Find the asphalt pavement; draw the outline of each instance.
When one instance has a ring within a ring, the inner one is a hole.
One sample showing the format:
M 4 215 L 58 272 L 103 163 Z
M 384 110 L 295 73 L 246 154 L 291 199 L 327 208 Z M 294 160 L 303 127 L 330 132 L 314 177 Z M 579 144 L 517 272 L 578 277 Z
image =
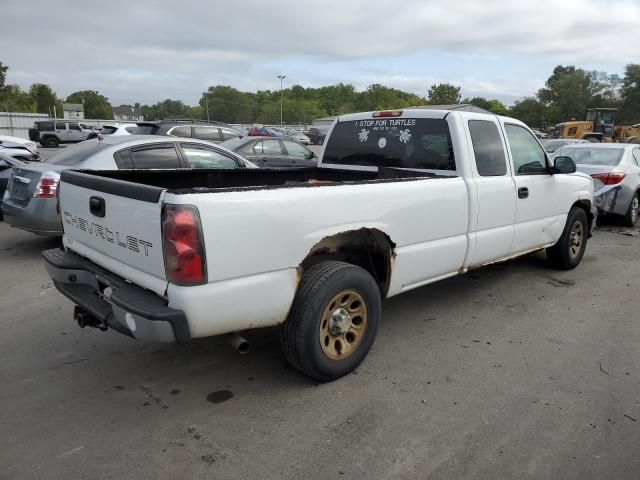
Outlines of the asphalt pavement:
M 0 316 L 0 479 L 144 479 L 173 478 L 258 479 L 354 478 L 371 479 L 640 479 L 640 325 L 638 315 L 639 230 L 605 227 L 590 241 L 582 265 L 570 272 L 548 270 L 541 254 L 475 271 L 403 294 L 385 302 L 380 336 L 368 357 L 355 373 L 329 384 L 317 384 L 289 367 L 279 349 L 277 328 L 249 332 L 252 352 L 240 356 L 221 338 L 202 339 L 182 346 L 144 344 L 116 333 L 76 327 L 72 320 L 73 304 L 57 292 L 43 269 L 39 251 L 57 246 L 58 240 L 33 236 L 0 223 L 0 263 L 3 275 Z

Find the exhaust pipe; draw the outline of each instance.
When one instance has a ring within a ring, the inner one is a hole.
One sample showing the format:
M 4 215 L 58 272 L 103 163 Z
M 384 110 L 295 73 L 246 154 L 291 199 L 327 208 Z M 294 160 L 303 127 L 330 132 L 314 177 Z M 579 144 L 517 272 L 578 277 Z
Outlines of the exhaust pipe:
M 234 332 L 229 334 L 227 338 L 230 345 L 241 354 L 245 354 L 249 353 L 250 349 L 250 344 L 245 338 Z

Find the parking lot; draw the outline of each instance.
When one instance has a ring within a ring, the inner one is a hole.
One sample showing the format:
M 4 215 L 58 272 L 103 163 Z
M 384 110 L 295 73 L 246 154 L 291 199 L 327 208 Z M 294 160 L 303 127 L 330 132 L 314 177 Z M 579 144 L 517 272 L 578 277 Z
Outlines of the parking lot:
M 41 238 L 10 228 L 0 222 L 0 262 L 3 274 L 0 349 L 0 451 L 1 479 L 87 478 L 391 478 L 576 478 L 639 478 L 640 470 L 637 447 L 640 443 L 640 327 L 637 310 L 640 231 L 605 225 L 591 240 L 582 264 L 572 272 L 549 271 L 541 254 L 476 271 L 395 297 L 384 305 L 382 326 L 374 349 L 356 373 L 329 384 L 316 384 L 289 367 L 280 352 L 276 328 L 251 332 L 252 352 L 242 357 L 219 338 L 199 340 L 183 346 L 147 345 L 115 333 L 79 328 L 72 322 L 72 303 L 57 292 L 43 269 L 39 251 L 59 245 L 57 239 Z

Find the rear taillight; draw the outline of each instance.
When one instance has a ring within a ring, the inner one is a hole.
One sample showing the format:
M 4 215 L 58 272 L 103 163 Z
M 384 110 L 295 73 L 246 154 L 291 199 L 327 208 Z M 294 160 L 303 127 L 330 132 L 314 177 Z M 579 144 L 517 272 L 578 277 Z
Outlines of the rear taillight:
M 162 227 L 166 277 L 170 282 L 179 285 L 195 285 L 207 283 L 206 263 L 203 239 L 200 219 L 197 207 L 190 205 L 180 205 L 166 204 L 163 210 Z
M 44 172 L 39 181 L 34 194 L 34 198 L 57 198 L 58 186 L 60 176 L 57 172 Z
M 614 172 L 612 173 L 592 174 L 591 177 L 600 181 L 606 185 L 613 185 L 621 183 L 625 179 L 626 174 L 621 172 Z
M 401 110 L 396 110 L 392 111 L 380 111 L 374 112 L 372 116 L 375 118 L 386 117 L 398 117 L 402 115 L 403 111 Z

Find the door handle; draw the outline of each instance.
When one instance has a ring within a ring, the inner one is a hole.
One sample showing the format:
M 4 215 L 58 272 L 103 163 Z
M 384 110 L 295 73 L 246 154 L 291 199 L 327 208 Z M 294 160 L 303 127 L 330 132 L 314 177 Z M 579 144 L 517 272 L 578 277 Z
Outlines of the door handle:
M 518 198 L 523 199 L 524 199 L 528 198 L 529 194 L 529 191 L 527 187 L 520 187 L 518 190 Z

